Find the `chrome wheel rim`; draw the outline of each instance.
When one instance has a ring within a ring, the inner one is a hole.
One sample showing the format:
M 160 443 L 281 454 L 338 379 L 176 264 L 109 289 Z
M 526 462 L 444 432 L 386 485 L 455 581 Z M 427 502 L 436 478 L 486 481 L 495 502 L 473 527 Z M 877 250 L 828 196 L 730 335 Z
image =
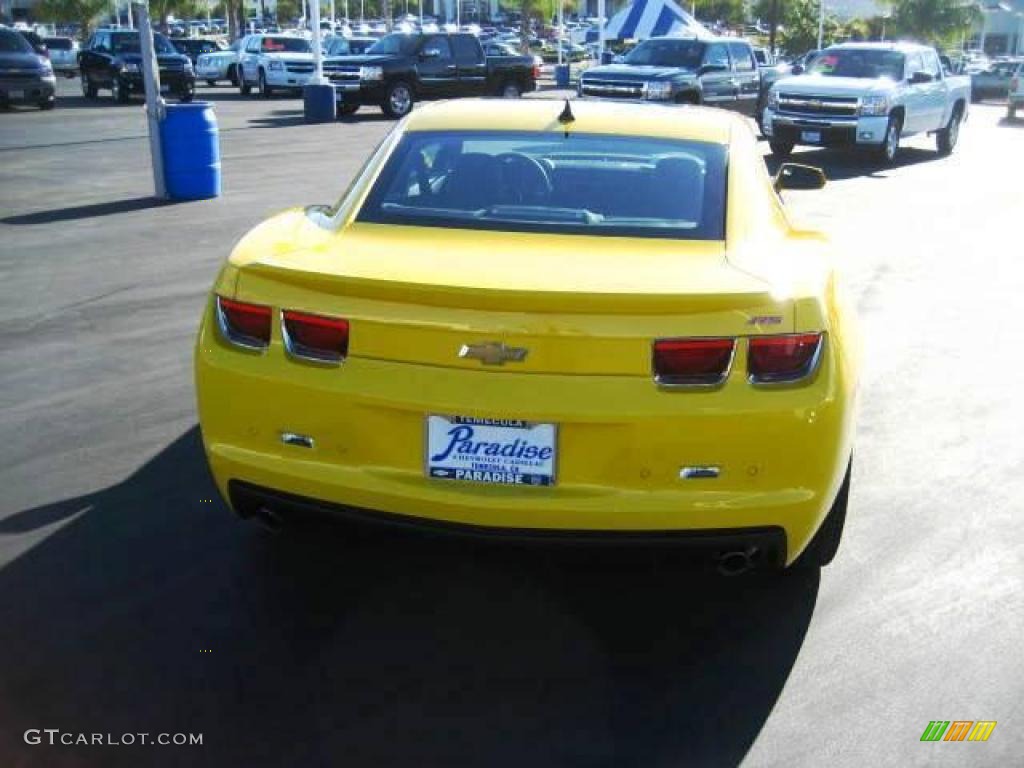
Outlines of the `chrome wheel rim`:
M 960 119 L 958 115 L 954 115 L 954 116 L 949 127 L 948 138 L 948 143 L 951 148 L 956 145 L 958 138 Z
M 503 90 L 503 98 L 517 98 L 519 94 L 518 88 L 514 85 L 506 85 Z
M 395 113 L 404 115 L 410 109 L 411 95 L 406 87 L 401 86 L 392 90 L 389 100 L 390 106 Z
M 898 121 L 894 121 L 890 126 L 886 141 L 886 158 L 890 160 L 894 160 L 898 151 L 900 128 Z

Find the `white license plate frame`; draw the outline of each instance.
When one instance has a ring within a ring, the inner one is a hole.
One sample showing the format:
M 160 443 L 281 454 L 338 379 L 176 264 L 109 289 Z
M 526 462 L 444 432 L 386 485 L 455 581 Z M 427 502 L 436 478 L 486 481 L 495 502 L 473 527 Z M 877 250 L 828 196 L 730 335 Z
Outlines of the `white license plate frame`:
M 493 419 L 437 414 L 427 414 L 424 420 L 424 471 L 428 479 L 492 485 L 509 485 L 533 487 L 552 487 L 557 483 L 558 425 L 550 422 L 532 422 L 515 419 Z

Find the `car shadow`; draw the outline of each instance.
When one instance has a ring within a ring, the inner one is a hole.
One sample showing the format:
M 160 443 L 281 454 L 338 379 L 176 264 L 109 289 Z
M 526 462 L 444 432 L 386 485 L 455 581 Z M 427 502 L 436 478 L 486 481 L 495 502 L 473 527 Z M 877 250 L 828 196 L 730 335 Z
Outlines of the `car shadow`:
M 918 165 L 940 159 L 940 155 L 933 150 L 927 150 L 914 147 L 902 147 L 893 163 L 887 164 L 874 158 L 868 153 L 825 149 L 814 149 L 796 152 L 784 161 L 770 154 L 765 156 L 765 161 L 770 174 L 775 175 L 783 163 L 789 162 L 814 166 L 824 170 L 827 180 L 836 181 L 858 178 L 883 179 L 889 171 Z
M 802 645 L 819 591 L 817 572 L 726 579 L 697 570 L 670 553 L 488 546 L 330 525 L 275 537 L 235 519 L 219 500 L 206 467 L 197 427 L 165 447 L 123 483 L 79 497 L 16 512 L 1 519 L 0 648 L 6 671 L 0 678 L 0 764 L 25 766 L 96 765 L 244 765 L 735 766 L 742 761 L 775 705 Z M 202 733 L 202 746 L 27 746 L 22 735 L 34 727 L 74 733 Z
M 1011 118 L 1005 116 L 999 120 L 998 125 L 1003 126 L 1019 128 L 1024 128 L 1024 110 L 1021 110 L 1021 117 Z
M 112 215 L 175 205 L 183 201 L 163 199 L 149 196 L 124 200 L 49 210 L 11 216 L 0 219 L 0 223 L 11 225 L 35 225 L 102 217 Z

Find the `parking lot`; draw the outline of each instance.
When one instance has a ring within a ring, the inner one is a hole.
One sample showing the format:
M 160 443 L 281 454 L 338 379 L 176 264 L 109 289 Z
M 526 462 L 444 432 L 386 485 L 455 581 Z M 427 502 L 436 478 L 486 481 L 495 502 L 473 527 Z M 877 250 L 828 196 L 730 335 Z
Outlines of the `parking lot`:
M 823 167 L 831 183 L 822 191 L 785 193 L 796 217 L 834 236 L 862 319 L 866 356 L 850 512 L 841 553 L 823 572 L 727 579 L 690 567 L 669 553 L 629 553 L 486 547 L 330 527 L 312 536 L 273 536 L 233 518 L 212 487 L 198 434 L 191 360 L 196 328 L 212 279 L 236 240 L 261 219 L 288 206 L 333 202 L 392 125 L 373 109 L 329 125 L 303 125 L 301 99 L 244 99 L 233 88 L 200 88 L 196 98 L 214 101 L 220 128 L 225 194 L 215 201 L 155 204 L 143 108 L 82 99 L 76 81 L 63 81 L 57 110 L 0 113 L 0 764 L 14 766 L 148 765 L 569 766 L 1012 765 L 1022 754 L 1024 590 L 1024 451 L 1024 365 L 1020 364 L 1017 304 L 1024 292 L 1022 248 L 1024 121 L 1005 122 L 1005 106 L 975 105 L 953 156 L 939 158 L 931 138 L 912 138 L 891 170 L 828 150 L 798 150 L 795 159 Z M 30 727 L 89 733 L 202 732 L 203 746 L 59 747 L 25 745 L 22 734 Z M 988 743 L 920 743 L 921 731 L 934 719 L 999 721 Z

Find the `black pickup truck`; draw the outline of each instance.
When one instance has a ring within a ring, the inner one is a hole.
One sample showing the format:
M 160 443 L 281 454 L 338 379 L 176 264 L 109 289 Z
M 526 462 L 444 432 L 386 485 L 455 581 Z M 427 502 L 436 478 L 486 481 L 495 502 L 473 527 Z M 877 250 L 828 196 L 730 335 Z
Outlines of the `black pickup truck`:
M 493 95 L 513 98 L 536 88 L 537 68 L 532 56 L 486 57 L 478 39 L 470 34 L 395 34 L 384 36 L 363 55 L 326 58 L 323 65 L 324 74 L 335 87 L 339 114 L 352 114 L 364 105 L 379 106 L 390 118 L 400 118 L 409 113 L 417 100 Z
M 641 43 L 618 63 L 590 68 L 579 79 L 579 94 L 584 97 L 677 103 L 702 104 L 734 110 L 754 117 L 761 95 L 761 76 L 750 43 L 736 38 L 699 39 L 677 38 L 652 38 Z

